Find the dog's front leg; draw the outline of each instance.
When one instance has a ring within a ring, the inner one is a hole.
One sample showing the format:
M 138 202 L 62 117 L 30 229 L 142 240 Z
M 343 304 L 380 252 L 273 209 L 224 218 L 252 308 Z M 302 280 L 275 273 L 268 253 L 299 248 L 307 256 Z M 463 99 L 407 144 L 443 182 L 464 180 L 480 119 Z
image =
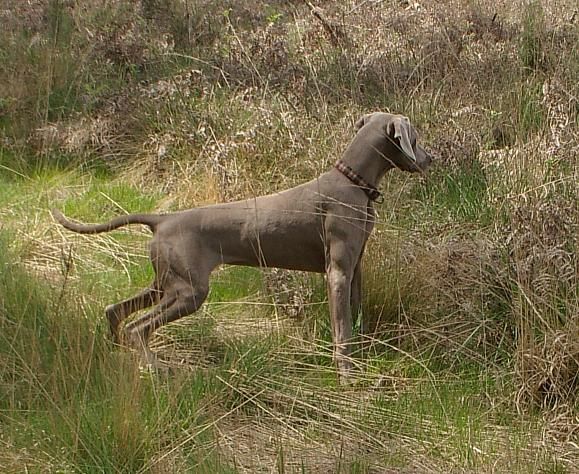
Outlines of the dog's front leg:
M 364 335 L 366 334 L 367 324 L 362 313 L 362 263 L 361 257 L 355 267 L 351 285 L 351 306 L 352 316 L 356 322 L 360 317 L 360 332 Z
M 343 256 L 331 255 L 327 271 L 327 278 L 330 314 L 331 320 L 334 349 L 334 358 L 342 384 L 347 381 L 351 377 L 352 367 L 352 363 L 350 358 L 352 339 L 352 320 L 350 302 L 351 293 L 352 273 L 351 266 L 345 264 Z M 332 255 L 337 252 L 331 252 Z

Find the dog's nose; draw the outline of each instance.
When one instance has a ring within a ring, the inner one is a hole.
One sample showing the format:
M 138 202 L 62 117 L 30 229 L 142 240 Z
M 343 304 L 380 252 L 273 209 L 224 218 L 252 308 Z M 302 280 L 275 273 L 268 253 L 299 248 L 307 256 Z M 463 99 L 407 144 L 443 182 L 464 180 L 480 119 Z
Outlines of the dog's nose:
M 423 158 L 419 164 L 420 170 L 422 171 L 426 171 L 429 167 L 434 159 L 434 156 L 430 153 L 425 151 L 423 157 Z

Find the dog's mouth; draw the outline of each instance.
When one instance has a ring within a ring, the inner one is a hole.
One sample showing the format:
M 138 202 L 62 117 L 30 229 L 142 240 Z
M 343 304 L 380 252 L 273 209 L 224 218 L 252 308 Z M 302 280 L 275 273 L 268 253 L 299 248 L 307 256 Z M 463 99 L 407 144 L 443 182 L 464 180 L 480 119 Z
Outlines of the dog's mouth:
M 412 163 L 413 171 L 421 173 L 425 173 L 429 169 L 432 164 L 434 157 L 432 154 L 421 148 L 416 150 L 416 154 L 418 159 Z

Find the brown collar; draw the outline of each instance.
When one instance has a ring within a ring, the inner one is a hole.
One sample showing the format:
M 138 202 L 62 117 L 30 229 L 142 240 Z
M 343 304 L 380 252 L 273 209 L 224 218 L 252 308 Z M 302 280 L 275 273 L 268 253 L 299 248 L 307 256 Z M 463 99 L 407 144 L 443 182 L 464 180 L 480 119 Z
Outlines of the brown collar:
M 338 170 L 356 185 L 360 187 L 367 195 L 369 199 L 378 203 L 384 202 L 384 197 L 380 191 L 379 191 L 365 180 L 351 168 L 347 165 L 341 160 L 338 160 L 335 164 L 335 168 Z

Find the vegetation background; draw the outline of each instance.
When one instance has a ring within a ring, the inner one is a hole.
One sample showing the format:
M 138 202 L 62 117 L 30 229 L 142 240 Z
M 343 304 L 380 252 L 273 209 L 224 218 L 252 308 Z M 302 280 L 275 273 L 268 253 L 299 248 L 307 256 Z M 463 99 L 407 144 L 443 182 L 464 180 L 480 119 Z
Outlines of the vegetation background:
M 258 0 L 1 0 L 0 11 L 0 460 L 1 472 L 300 472 L 371 473 L 484 472 L 579 472 L 579 269 L 577 256 L 579 211 L 579 23 L 577 4 L 570 0 L 495 2 L 488 1 Z M 167 211 L 272 192 L 303 182 L 330 167 L 353 136 L 352 124 L 362 114 L 376 109 L 408 114 L 437 159 L 427 177 L 390 172 L 382 186 L 387 200 L 377 208 L 379 222 L 366 253 L 364 315 L 373 321 L 374 332 L 365 352 L 354 356 L 360 375 L 355 386 L 338 387 L 333 366 L 323 277 L 265 269 L 224 268 L 215 273 L 209 301 L 199 313 L 159 331 L 154 344 L 174 372 L 168 376 L 141 372 L 131 353 L 110 346 L 102 308 L 144 286 L 152 276 L 146 255 L 147 233 L 138 228 L 87 238 L 66 233 L 47 212 L 54 205 L 73 218 L 95 223 L 122 212 Z

